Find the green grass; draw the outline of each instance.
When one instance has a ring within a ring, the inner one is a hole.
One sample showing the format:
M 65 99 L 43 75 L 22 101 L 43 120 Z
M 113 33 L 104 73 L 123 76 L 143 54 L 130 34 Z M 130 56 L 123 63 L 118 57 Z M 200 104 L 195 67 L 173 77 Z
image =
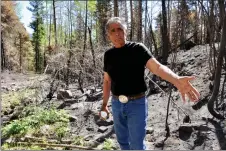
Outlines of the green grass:
M 68 130 L 69 117 L 67 113 L 63 110 L 49 109 L 50 110 L 39 108 L 41 107 L 26 107 L 23 111 L 20 119 L 12 121 L 7 125 L 3 127 L 2 128 L 2 137 L 11 137 L 9 136 L 17 137 L 21 137 L 28 133 L 29 131 L 30 135 L 37 134 L 35 135 L 40 134 L 40 127 L 44 125 L 51 125 L 53 129 L 53 132 L 57 133 L 56 134 L 57 138 L 61 138 L 64 137 Z
M 35 93 L 35 89 L 25 89 L 18 91 L 14 92 L 12 91 L 8 93 L 2 94 L 2 99 L 1 103 L 2 107 L 2 111 L 0 112 L 6 112 L 11 108 L 13 108 L 19 105 L 20 105 L 21 101 L 29 97 L 29 96 L 33 96 Z
M 105 139 L 103 146 L 103 148 L 101 149 L 108 150 L 114 150 L 115 147 L 114 146 L 113 140 L 111 139 Z
M 73 144 L 77 145 L 84 146 L 85 142 L 84 137 L 80 136 L 75 136 L 74 139 Z
M 37 145 L 25 145 L 11 144 L 6 143 L 2 145 L 2 150 L 41 150 L 44 148 Z

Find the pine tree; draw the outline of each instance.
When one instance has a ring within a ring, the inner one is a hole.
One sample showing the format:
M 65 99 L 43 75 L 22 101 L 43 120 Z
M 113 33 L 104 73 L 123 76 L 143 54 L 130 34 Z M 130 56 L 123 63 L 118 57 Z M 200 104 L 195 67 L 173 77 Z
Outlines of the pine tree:
M 34 20 L 30 23 L 30 27 L 34 30 L 32 37 L 32 42 L 35 52 L 35 68 L 36 72 L 41 72 L 43 67 L 43 57 L 44 59 L 42 47 L 43 46 L 43 42 L 45 35 L 45 33 L 43 19 L 42 15 L 44 7 L 43 5 L 43 1 L 36 0 L 34 1 L 30 1 L 31 8 L 27 8 L 33 13 Z

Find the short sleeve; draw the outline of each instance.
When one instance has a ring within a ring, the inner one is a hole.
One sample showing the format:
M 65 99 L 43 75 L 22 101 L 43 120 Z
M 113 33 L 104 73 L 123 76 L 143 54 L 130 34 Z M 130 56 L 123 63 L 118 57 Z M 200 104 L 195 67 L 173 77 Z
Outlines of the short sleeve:
M 143 43 L 139 43 L 139 48 L 140 48 L 142 53 L 141 57 L 143 65 L 145 66 L 148 60 L 154 57 L 152 53 L 150 51 Z
M 107 72 L 107 54 L 106 56 L 107 53 L 105 51 L 104 56 L 104 62 L 103 71 L 106 72 Z

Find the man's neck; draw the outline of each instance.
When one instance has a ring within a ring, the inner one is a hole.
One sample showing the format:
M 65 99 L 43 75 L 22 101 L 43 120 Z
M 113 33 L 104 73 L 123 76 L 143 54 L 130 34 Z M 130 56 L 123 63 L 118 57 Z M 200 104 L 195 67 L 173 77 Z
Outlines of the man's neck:
M 123 47 L 126 43 L 128 41 L 123 42 L 125 43 L 115 45 L 114 43 L 114 47 L 116 48 L 120 48 Z

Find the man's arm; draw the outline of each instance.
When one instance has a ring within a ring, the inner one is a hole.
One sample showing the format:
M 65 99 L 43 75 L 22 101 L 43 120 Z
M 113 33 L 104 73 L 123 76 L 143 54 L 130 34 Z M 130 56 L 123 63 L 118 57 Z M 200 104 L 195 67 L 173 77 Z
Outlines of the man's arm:
M 147 61 L 146 66 L 152 73 L 160 77 L 165 80 L 166 80 L 176 86 L 177 88 L 180 92 L 182 96 L 183 101 L 185 101 L 185 95 L 187 95 L 191 101 L 198 101 L 200 95 L 196 88 L 193 87 L 190 82 L 192 80 L 196 78 L 192 76 L 185 76 L 181 77 L 176 74 L 166 66 L 163 65 L 158 62 L 155 58 L 152 58 Z
M 146 66 L 152 73 L 160 77 L 165 80 L 166 80 L 171 83 L 177 87 L 178 87 L 179 82 L 178 84 L 178 82 L 179 76 L 176 74 L 166 66 L 161 64 L 162 63 L 160 63 L 154 58 L 152 58 L 148 60 Z
M 109 99 L 110 93 L 111 83 L 111 79 L 107 72 L 104 72 L 103 88 L 103 102 L 102 109 L 106 108 L 107 106 L 108 101 Z

